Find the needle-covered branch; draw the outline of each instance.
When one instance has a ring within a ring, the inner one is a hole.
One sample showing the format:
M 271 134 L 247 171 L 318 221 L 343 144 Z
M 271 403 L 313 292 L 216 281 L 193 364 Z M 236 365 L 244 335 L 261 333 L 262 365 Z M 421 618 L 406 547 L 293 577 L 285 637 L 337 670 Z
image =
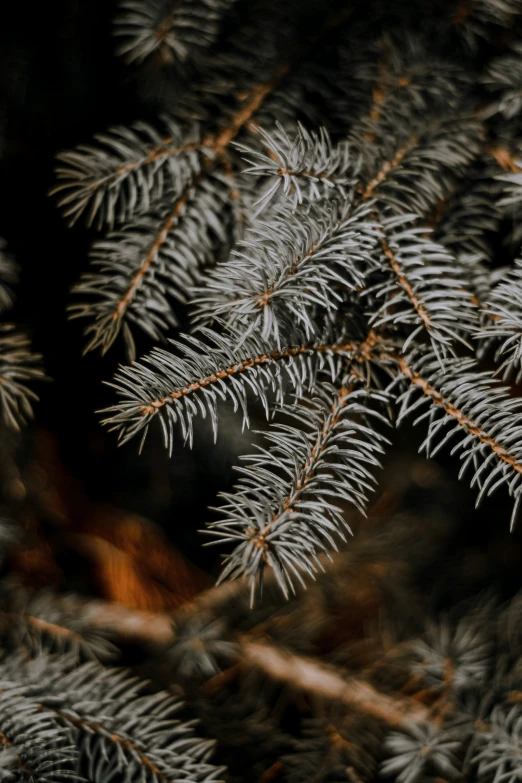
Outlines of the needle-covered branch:
M 471 471 L 471 484 L 479 489 L 477 504 L 485 496 L 490 495 L 500 486 L 505 486 L 515 501 L 511 524 L 514 524 L 522 493 L 522 400 L 509 397 L 507 389 L 495 385 L 490 373 L 477 371 L 473 359 L 447 359 L 442 367 L 431 353 L 414 358 L 398 357 L 399 378 L 408 381 L 408 388 L 398 396 L 399 413 L 398 421 L 416 415 L 414 423 L 427 422 L 427 433 L 421 448 L 431 457 L 453 440 L 452 453 L 458 453 L 462 463 L 460 476 Z
M 334 312 L 343 302 L 343 292 L 363 290 L 367 274 L 378 266 L 371 252 L 378 241 L 378 226 L 372 221 L 368 207 L 353 208 L 348 198 L 343 204 L 328 202 L 323 206 L 312 206 L 295 212 L 288 207 L 280 207 L 270 221 L 256 221 L 228 262 L 219 265 L 208 276 L 195 301 L 197 318 L 202 321 L 217 317 L 225 320 L 229 328 L 249 334 L 261 334 L 263 338 L 281 344 L 297 325 L 310 339 L 318 330 L 317 321 L 324 317 L 324 312 Z
M 265 129 L 257 128 L 257 146 L 236 145 L 250 167 L 244 170 L 246 174 L 269 180 L 256 206 L 259 212 L 263 211 L 270 202 L 277 199 L 281 194 L 288 199 L 294 208 L 299 204 L 316 201 L 322 198 L 341 197 L 349 194 L 355 183 L 360 163 L 355 150 L 346 141 L 334 146 L 325 128 L 316 133 L 309 131 L 299 123 L 296 136 L 292 139 L 281 125 L 277 124 L 274 133 L 268 133 Z
M 466 344 L 466 339 L 478 324 L 477 310 L 470 292 L 466 290 L 467 284 L 455 259 L 445 248 L 424 236 L 425 228 L 415 225 L 411 216 L 388 219 L 384 221 L 380 247 L 382 251 L 382 264 L 379 276 L 383 280 L 368 290 L 372 327 L 377 328 L 399 327 L 405 330 L 405 340 L 402 347 L 403 351 L 427 338 L 440 361 L 444 355 L 454 353 L 457 341 Z
M 115 34 L 120 40 L 118 52 L 126 61 L 140 63 L 153 57 L 161 68 L 174 63 L 179 66 L 198 59 L 215 41 L 219 34 L 224 16 L 234 4 L 235 0 L 183 0 L 179 3 L 174 0 L 148 0 L 144 2 L 133 0 L 122 0 L 119 13 L 115 21 Z
M 222 335 L 203 327 L 200 331 L 205 342 L 194 336 L 186 336 L 184 343 L 175 343 L 177 354 L 158 348 L 142 360 L 121 368 L 112 385 L 120 397 L 118 404 L 106 410 L 109 415 L 103 423 L 118 432 L 121 443 L 141 433 L 142 443 L 154 418 L 160 419 L 167 448 L 172 449 L 175 424 L 179 424 L 184 439 L 192 442 L 194 417 L 209 415 L 213 430 L 217 432 L 217 402 L 228 398 L 233 402 L 234 409 L 242 412 L 244 425 L 248 425 L 247 393 L 252 392 L 269 414 L 269 395 L 280 405 L 289 390 L 299 397 L 313 389 L 318 371 L 322 371 L 333 380 L 337 378 L 346 359 L 362 363 L 369 363 L 381 340 L 372 331 L 364 342 L 345 339 L 334 342 L 290 342 L 286 348 L 278 348 L 257 337 L 251 336 L 239 344 L 229 335 Z
M 387 421 L 373 406 L 383 402 L 383 398 L 366 390 L 357 375 L 350 374 L 340 378 L 335 385 L 324 383 L 317 385 L 313 397 L 293 407 L 284 407 L 290 423 L 273 423 L 264 437 L 268 447 L 260 447 L 258 453 L 244 458 L 246 466 L 239 468 L 241 478 L 234 493 L 223 494 L 224 503 L 218 509 L 221 519 L 209 525 L 209 533 L 217 543 L 234 543 L 236 548 L 227 557 L 221 579 L 246 577 L 253 592 L 266 567 L 272 570 L 285 597 L 295 590 L 294 581 L 304 584 L 302 574 L 312 576 L 323 567 L 318 555 L 330 552 L 351 531 L 341 511 L 345 502 L 364 512 L 368 494 L 375 485 L 375 472 L 386 440 L 381 432 Z

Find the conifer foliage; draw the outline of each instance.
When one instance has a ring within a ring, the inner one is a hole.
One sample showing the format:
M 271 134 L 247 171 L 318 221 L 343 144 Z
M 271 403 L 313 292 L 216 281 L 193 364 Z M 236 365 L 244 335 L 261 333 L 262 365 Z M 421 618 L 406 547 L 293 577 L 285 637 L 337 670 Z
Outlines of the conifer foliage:
M 56 193 L 67 217 L 110 230 L 94 247 L 92 267 L 72 292 L 71 316 L 85 321 L 86 350 L 108 351 L 121 334 L 134 360 L 136 331 L 169 342 L 121 368 L 112 383 L 117 397 L 103 418 L 124 442 L 159 422 L 170 450 L 176 437 L 192 444 L 195 418 L 209 416 L 216 431 L 220 400 L 230 399 L 248 426 L 250 407 L 260 400 L 271 420 L 265 448 L 242 469 L 242 479 L 209 529 L 213 542 L 230 545 L 223 577 L 247 576 L 253 590 L 266 568 L 274 570 L 285 595 L 303 575 L 316 572 L 318 554 L 333 550 L 346 527 L 337 501 L 365 509 L 391 424 L 412 418 L 426 423 L 426 453 L 433 454 L 450 441 L 481 498 L 503 485 L 514 499 L 513 525 L 522 495 L 519 405 L 495 377 L 517 378 L 520 371 L 519 262 L 505 275 L 496 274 L 490 245 L 504 240 L 512 245 L 516 230 L 501 234 L 517 201 L 519 53 L 516 34 L 521 6 L 514 1 L 435 7 L 430 14 L 424 4 L 337 3 L 326 10 L 311 1 L 297 11 L 291 4 L 182 4 L 166 15 L 150 2 L 139 12 L 128 2 L 117 30 L 125 35 L 127 59 L 137 62 L 156 57 L 156 69 L 175 58 L 180 93 L 158 124 L 111 129 L 92 143 L 60 155 Z M 207 15 L 197 47 L 188 44 L 196 14 Z M 178 318 L 193 324 L 189 335 L 174 337 Z M 476 359 L 494 355 L 498 367 L 484 371 Z M 253 51 L 247 49 L 254 28 L 261 38 Z
M 498 490 L 508 495 L 512 512 L 495 523 L 516 531 L 522 499 L 522 0 L 336 0 L 327 4 L 313 0 L 120 0 L 114 21 L 115 47 L 146 105 L 147 118 L 105 129 L 58 154 L 52 195 L 70 226 L 85 225 L 94 236 L 88 267 L 69 293 L 68 314 L 83 325 L 84 351 L 123 357 L 114 377 L 105 377 L 102 425 L 124 449 L 142 450 L 158 434 L 170 455 L 196 444 L 207 424 L 216 441 L 233 412 L 253 444 L 246 454 L 237 454 L 236 483 L 219 494 L 203 532 L 205 545 L 219 548 L 219 583 L 171 615 L 102 604 L 90 613 L 88 598 L 46 593 L 38 597 L 0 574 L 0 780 L 50 783 L 85 780 L 95 783 L 159 783 L 251 780 L 267 783 L 472 780 L 483 783 L 522 782 L 521 593 L 502 604 L 491 592 L 446 611 L 424 595 L 431 573 L 404 516 L 389 514 L 389 526 L 374 539 L 359 518 L 371 512 L 371 495 L 394 480 L 381 468 L 407 426 L 417 427 L 426 457 L 449 453 L 480 502 Z M 5 320 L 18 270 L 0 245 L 0 413 L 2 433 L 19 429 L 31 419 L 43 365 L 22 332 Z M 10 441 L 0 445 L 16 510 L 36 540 L 40 507 L 16 472 Z M 0 512 L 1 568 L 20 539 L 19 520 Z M 114 583 L 132 558 L 98 532 L 91 551 L 108 550 Z M 443 534 L 425 506 L 427 549 L 440 554 Z M 69 533 L 61 556 L 90 535 L 80 526 Z M 383 490 L 378 501 L 388 514 L 389 495 Z M 46 567 L 44 546 L 35 570 Z M 364 532 L 352 544 L 352 525 Z

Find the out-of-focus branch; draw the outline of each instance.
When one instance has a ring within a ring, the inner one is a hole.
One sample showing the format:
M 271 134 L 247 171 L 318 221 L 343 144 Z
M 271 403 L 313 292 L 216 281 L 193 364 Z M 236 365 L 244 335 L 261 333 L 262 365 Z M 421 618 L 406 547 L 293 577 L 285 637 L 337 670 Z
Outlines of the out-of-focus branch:
M 252 642 L 245 639 L 240 645 L 240 656 L 245 663 L 256 667 L 274 679 L 293 686 L 314 696 L 338 702 L 361 711 L 383 721 L 391 726 L 400 726 L 410 721 L 417 722 L 425 720 L 428 716 L 428 709 L 412 700 L 380 693 L 368 683 L 354 677 L 344 678 L 333 667 L 294 654 L 260 642 Z
M 410 721 L 421 722 L 429 716 L 427 708 L 409 698 L 380 693 L 372 686 L 363 680 L 352 677 L 346 678 L 333 667 L 277 647 L 267 642 L 254 640 L 248 634 L 238 637 L 237 647 L 239 660 L 235 667 L 258 669 L 271 678 L 293 687 L 314 697 L 333 701 L 358 710 L 381 720 L 391 726 L 400 726 Z M 157 614 L 101 601 L 91 601 L 82 607 L 82 615 L 85 621 L 91 621 L 93 627 L 109 629 L 121 640 L 139 642 L 165 647 L 174 641 L 175 633 L 171 615 Z M 201 608 L 210 606 L 215 609 L 217 600 L 224 602 L 230 598 L 231 584 L 227 584 L 225 588 L 206 591 L 195 602 Z M 72 602 L 68 608 L 72 610 Z

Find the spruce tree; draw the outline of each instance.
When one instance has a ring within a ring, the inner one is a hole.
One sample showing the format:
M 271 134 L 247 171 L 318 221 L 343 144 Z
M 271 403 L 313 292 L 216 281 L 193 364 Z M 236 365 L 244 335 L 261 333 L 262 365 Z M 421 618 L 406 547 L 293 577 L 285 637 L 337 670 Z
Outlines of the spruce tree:
M 101 427 L 133 461 L 157 453 L 159 439 L 173 459 L 211 434 L 220 446 L 224 426 L 237 465 L 233 485 L 225 486 L 209 513 L 201 542 L 219 551 L 217 586 L 171 553 L 165 536 L 143 519 L 105 515 L 94 527 L 56 533 L 67 516 L 70 489 L 31 464 L 31 436 L 17 433 L 31 419 L 42 370 L 41 359 L 14 325 L 0 325 L 0 413 L 3 421 L 1 544 L 0 775 L 4 780 L 170 783 L 174 781 L 395 781 L 403 783 L 458 779 L 490 783 L 522 781 L 522 592 L 476 575 L 476 562 L 487 562 L 488 543 L 459 545 L 465 497 L 444 471 L 450 466 L 471 486 L 477 507 L 495 493 L 495 525 L 518 540 L 522 497 L 522 218 L 522 1 L 504 0 L 276 2 L 253 0 L 121 0 L 112 30 L 145 118 L 112 127 L 58 155 L 52 197 L 70 225 L 83 223 L 94 236 L 88 267 L 70 292 L 68 315 L 82 324 L 85 351 L 121 358 L 116 375 L 104 377 L 105 363 L 93 363 L 105 385 Z M 97 565 L 98 588 L 46 582 L 46 569 L 58 568 L 75 550 Z M 16 267 L 1 247 L 0 318 L 11 305 Z M 426 460 L 413 458 L 404 444 L 416 439 Z M 451 566 L 455 547 L 464 559 Z

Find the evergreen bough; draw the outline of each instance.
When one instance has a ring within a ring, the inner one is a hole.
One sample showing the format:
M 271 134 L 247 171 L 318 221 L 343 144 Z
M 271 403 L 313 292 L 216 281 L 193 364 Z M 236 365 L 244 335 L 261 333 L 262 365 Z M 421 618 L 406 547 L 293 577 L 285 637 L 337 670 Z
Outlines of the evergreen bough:
M 160 421 L 168 448 L 179 435 L 191 445 L 195 418 L 209 415 L 216 431 L 219 400 L 229 398 L 248 426 L 248 411 L 257 397 L 270 418 L 267 446 L 250 466 L 209 531 L 215 540 L 237 544 L 226 558 L 225 576 L 246 576 L 253 590 L 266 568 L 275 569 L 285 595 L 302 575 L 316 572 L 319 554 L 333 550 L 346 527 L 338 503 L 350 502 L 363 511 L 387 435 L 384 418 L 396 424 L 413 414 L 427 425 L 425 449 L 431 455 L 451 441 L 481 498 L 503 485 L 514 499 L 513 526 L 522 494 L 520 405 L 496 379 L 498 372 L 506 381 L 520 373 L 519 261 L 506 276 L 495 273 L 493 248 L 502 240 L 508 213 L 517 202 L 520 53 L 516 40 L 521 4 L 511 1 L 436 6 L 429 15 L 423 4 L 337 3 L 326 11 L 311 1 L 298 10 L 283 2 L 275 6 L 220 3 L 183 4 L 165 15 L 156 3 L 124 4 L 125 51 L 132 61 L 154 60 L 158 71 L 175 58 L 180 92 L 160 124 L 113 129 L 91 144 L 60 155 L 56 192 L 66 215 L 112 231 L 94 246 L 92 271 L 75 287 L 71 314 L 86 321 L 87 350 L 108 351 L 121 333 L 133 359 L 136 330 L 169 343 L 121 368 L 113 382 L 118 397 L 103 418 L 123 442 Z M 194 330 L 180 340 L 170 337 L 181 312 L 175 302 L 185 302 Z M 198 46 L 189 46 L 189 22 L 207 14 Z M 510 30 L 510 55 L 496 43 L 502 29 Z M 499 369 L 485 371 L 478 362 L 493 355 Z M 249 48 L 252 29 L 259 30 L 259 45 Z M 191 87 L 181 88 L 189 71 Z
M 365 513 L 395 427 L 408 420 L 424 428 L 423 450 L 431 457 L 448 445 L 481 499 L 502 487 L 513 499 L 512 530 L 522 501 L 522 404 L 515 391 L 522 375 L 521 145 L 522 7 L 520 0 L 345 2 L 266 3 L 261 0 L 123 0 L 115 24 L 120 54 L 148 80 L 159 120 L 112 128 L 74 150 L 60 153 L 55 193 L 70 224 L 82 219 L 105 235 L 94 242 L 89 270 L 73 289 L 69 315 L 83 320 L 87 351 L 109 352 L 122 337 L 129 361 L 109 384 L 115 394 L 102 416 L 122 444 L 158 426 L 171 453 L 177 437 L 192 446 L 197 418 L 208 417 L 216 434 L 224 401 L 230 402 L 246 428 L 260 404 L 269 420 L 252 453 L 242 458 L 237 487 L 223 495 L 205 534 L 226 551 L 221 579 L 248 586 L 248 607 L 234 587 L 165 620 L 164 635 L 151 653 L 176 695 L 109 665 L 128 641 L 116 622 L 108 639 L 87 613 L 67 612 L 56 595 L 36 606 L 8 593 L 0 615 L 3 644 L 0 665 L 0 778 L 29 781 L 212 781 L 230 774 L 209 760 L 214 743 L 202 735 L 219 736 L 218 753 L 237 736 L 262 749 L 262 781 L 365 781 L 391 777 L 399 783 L 462 779 L 488 783 L 522 781 L 522 725 L 520 670 L 520 597 L 500 608 L 483 599 L 442 618 L 427 610 L 414 628 L 390 622 L 359 673 L 358 650 L 341 645 L 318 662 L 309 651 L 320 648 L 313 622 L 300 624 L 298 604 L 312 577 L 317 603 L 330 601 L 328 561 L 350 532 L 349 508 Z M 16 430 L 32 416 L 32 381 L 42 376 L 39 360 L 14 325 L 0 325 L 0 411 L 4 424 Z M 15 267 L 2 251 L 0 258 L 0 316 L 11 306 Z M 302 690 L 307 718 L 294 703 L 290 719 L 278 722 L 269 704 Z M 1 540 L 13 544 L 17 528 L 1 514 Z M 201 739 L 194 735 L 191 719 L 175 717 L 184 710 L 201 718 Z M 136 359 L 144 338 L 158 344 Z M 276 590 L 292 603 L 281 609 Z M 180 687 L 188 698 L 185 709 L 177 696 Z

